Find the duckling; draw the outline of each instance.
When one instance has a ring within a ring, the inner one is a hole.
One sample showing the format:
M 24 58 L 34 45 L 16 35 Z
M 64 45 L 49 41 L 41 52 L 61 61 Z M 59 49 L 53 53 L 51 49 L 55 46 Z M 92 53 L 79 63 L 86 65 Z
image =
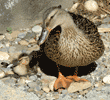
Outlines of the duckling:
M 45 41 L 45 44 L 44 51 L 47 57 L 56 63 L 57 66 L 60 65 L 68 67 L 85 66 L 95 61 L 101 57 L 104 51 L 104 45 L 102 40 L 101 39 L 96 26 L 95 26 L 93 22 L 89 21 L 88 19 L 76 14 L 68 12 L 61 8 L 61 6 L 57 6 L 59 7 L 52 7 L 46 10 L 43 16 L 43 26 L 42 24 L 43 30 L 41 36 L 38 42 L 39 45 L 42 45 Z M 76 75 L 64 77 L 60 71 L 59 74 L 58 78 L 55 83 L 54 86 L 55 89 L 58 89 L 62 87 L 64 88 L 68 88 L 68 87 L 72 81 L 73 78 L 76 81 L 89 81 L 85 79 L 81 79 Z M 59 25 L 61 28 L 61 32 L 53 34 L 52 35 L 51 31 L 52 30 Z M 43 32 L 43 31 L 47 30 L 49 32 Z M 50 34 L 51 32 L 51 35 L 48 34 Z
M 19 64 L 13 68 L 13 70 L 16 74 L 20 75 L 24 75 L 28 74 L 28 68 L 29 70 L 28 65 L 30 60 L 28 56 L 25 56 L 19 59 Z

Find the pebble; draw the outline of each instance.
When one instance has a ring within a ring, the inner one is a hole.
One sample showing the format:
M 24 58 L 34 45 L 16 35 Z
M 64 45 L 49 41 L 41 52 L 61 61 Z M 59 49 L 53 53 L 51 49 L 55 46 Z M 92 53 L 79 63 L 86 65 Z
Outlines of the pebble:
M 0 41 L 4 39 L 5 36 L 4 35 L 0 35 Z
M 6 38 L 11 41 L 12 41 L 12 37 L 11 34 L 7 33 L 5 33 Z
M 43 88 L 43 92 L 44 90 L 47 94 L 50 90 L 47 86 L 44 86 Z
M 9 55 L 8 53 L 0 51 L 0 60 L 8 60 L 10 56 Z
M 29 40 L 29 43 L 36 43 L 35 38 L 34 40 L 33 38 Z
M 52 91 L 54 91 L 54 84 L 56 80 L 56 79 L 52 81 L 49 83 L 49 89 Z
M 35 75 L 31 76 L 28 78 L 33 81 L 36 81 L 37 80 L 37 76 Z
M 110 84 L 110 75 L 106 75 L 103 79 L 103 82 L 107 84 Z
M 5 76 L 5 72 L 1 70 L 0 73 L 0 78 L 3 78 Z
M 22 40 L 20 38 L 16 38 L 14 42 L 16 43 L 14 44 L 18 44 L 19 40 L 20 41 Z
M 41 91 L 41 87 L 37 85 L 34 89 L 36 91 Z
M 76 82 L 72 82 L 68 88 L 69 89 L 67 89 L 69 93 L 71 93 L 83 90 L 84 89 L 86 89 L 92 86 L 90 82 L 82 82 L 78 83 Z
M 35 88 L 39 85 L 35 82 L 29 82 L 28 85 L 30 88 Z
M 20 45 L 28 46 L 29 44 L 27 41 L 23 40 L 22 40 L 18 42 Z
M 26 36 L 26 32 L 22 33 L 20 33 L 18 34 L 18 38 L 22 38 L 21 39 L 25 37 Z
M 38 25 L 37 25 L 33 27 L 32 30 L 33 32 L 37 33 L 41 33 L 42 29 L 42 27 Z

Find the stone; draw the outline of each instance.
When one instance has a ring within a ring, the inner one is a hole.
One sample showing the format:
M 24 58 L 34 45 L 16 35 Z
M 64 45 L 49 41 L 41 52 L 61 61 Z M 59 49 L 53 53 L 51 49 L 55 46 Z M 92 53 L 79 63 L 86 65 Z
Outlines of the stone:
M 27 78 L 25 77 L 20 77 L 19 81 L 18 79 L 18 84 L 23 85 L 26 83 Z
M 16 38 L 14 42 L 16 43 L 14 44 L 18 44 L 19 40 L 20 41 L 22 40 L 20 38 Z
M 4 35 L 0 35 L 0 41 L 4 39 L 5 36 Z
M 0 78 L 3 78 L 5 76 L 5 72 L 1 70 L 0 73 Z
M 54 91 L 54 84 L 56 80 L 55 78 L 54 80 L 49 83 L 49 89 L 52 91 Z
M 29 44 L 27 41 L 23 40 L 22 40 L 18 42 L 21 46 L 22 45 L 28 46 Z
M 103 79 L 103 82 L 107 84 L 110 84 L 110 75 L 106 75 Z
M 28 85 L 30 88 L 36 88 L 38 86 L 36 82 L 29 82 Z
M 12 41 L 12 37 L 11 34 L 7 33 L 5 33 L 6 38 L 11 41 Z
M 25 31 L 24 33 L 20 33 L 18 34 L 18 38 L 22 38 L 21 39 L 25 37 L 26 35 Z
M 41 33 L 42 29 L 42 27 L 38 25 L 37 25 L 33 27 L 32 30 L 33 32 L 37 33 Z
M 36 51 L 40 50 L 40 47 L 37 45 L 34 46 L 29 48 L 28 49 L 29 52 Z
M 68 90 L 69 93 L 71 93 L 83 90 L 84 89 L 86 89 L 92 86 L 93 85 L 89 82 L 79 82 L 81 83 L 76 82 L 72 82 L 67 90 Z
M 43 88 L 43 92 L 44 90 L 47 94 L 50 90 L 47 86 L 44 86 Z
M 31 38 L 29 41 L 29 43 L 36 43 L 35 39 Z
M 9 55 L 8 53 L 0 51 L 0 60 L 8 60 L 10 56 Z

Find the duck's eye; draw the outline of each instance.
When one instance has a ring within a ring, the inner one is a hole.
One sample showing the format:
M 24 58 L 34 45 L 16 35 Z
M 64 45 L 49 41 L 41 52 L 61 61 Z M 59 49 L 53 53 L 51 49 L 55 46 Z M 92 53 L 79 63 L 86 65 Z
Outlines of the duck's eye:
M 51 18 L 49 19 L 51 19 L 55 16 L 51 16 Z

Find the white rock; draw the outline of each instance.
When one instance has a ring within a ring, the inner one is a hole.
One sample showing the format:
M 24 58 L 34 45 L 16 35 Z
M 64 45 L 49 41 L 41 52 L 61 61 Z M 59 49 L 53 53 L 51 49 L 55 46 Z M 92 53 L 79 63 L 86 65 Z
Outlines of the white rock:
M 98 9 L 98 5 L 96 1 L 94 0 L 89 0 L 85 2 L 84 7 L 89 11 L 97 11 Z
M 0 35 L 0 40 L 2 40 L 5 36 L 4 35 Z
M 52 91 L 54 91 L 54 84 L 56 80 L 56 79 L 52 81 L 49 83 L 49 89 Z
M 5 72 L 4 71 L 0 71 L 0 78 L 3 78 L 5 76 Z
M 80 3 L 75 3 L 71 8 L 69 11 L 72 12 L 74 12 L 77 8 L 79 4 Z
M 107 84 L 110 84 L 110 75 L 106 75 L 103 79 L 103 82 Z
M 37 33 L 41 33 L 42 29 L 42 27 L 38 25 L 37 25 L 33 27 L 32 30 L 33 32 Z
M 43 92 L 44 90 L 47 94 L 50 90 L 47 86 L 44 86 L 43 88 Z
M 0 60 L 8 60 L 9 56 L 8 53 L 0 51 Z
M 26 41 L 24 40 L 23 40 L 19 41 L 20 46 L 21 45 L 25 45 L 26 46 L 30 44 Z

